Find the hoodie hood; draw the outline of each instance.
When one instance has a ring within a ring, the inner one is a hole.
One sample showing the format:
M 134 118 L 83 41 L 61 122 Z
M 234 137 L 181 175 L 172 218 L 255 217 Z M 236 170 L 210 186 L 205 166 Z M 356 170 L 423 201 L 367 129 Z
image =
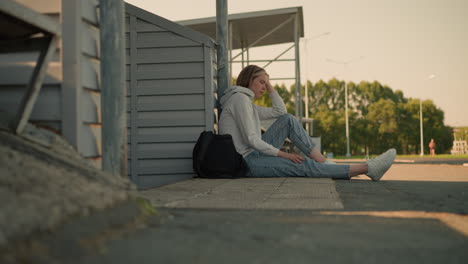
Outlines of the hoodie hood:
M 255 95 L 253 91 L 248 88 L 243 87 L 239 86 L 232 86 L 227 89 L 224 92 L 223 96 L 222 96 L 220 101 L 221 105 L 221 107 L 225 107 L 224 106 L 234 94 L 239 93 L 245 94 L 246 95 L 252 100 L 254 99 Z

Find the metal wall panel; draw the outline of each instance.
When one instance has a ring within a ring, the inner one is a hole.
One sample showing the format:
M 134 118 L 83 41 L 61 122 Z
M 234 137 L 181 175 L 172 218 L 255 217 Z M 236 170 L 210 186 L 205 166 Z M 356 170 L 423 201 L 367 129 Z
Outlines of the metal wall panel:
M 102 123 L 101 116 L 101 102 L 100 93 L 95 91 L 89 90 L 81 94 L 82 98 L 81 100 L 82 108 L 81 118 L 83 123 L 86 124 L 100 124 Z
M 79 150 L 81 154 L 89 159 L 101 160 L 101 144 L 96 144 L 96 142 L 101 142 L 101 124 L 87 124 L 80 126 L 80 132 L 85 138 L 90 140 L 83 140 Z
M 127 61 L 126 74 L 126 79 L 129 80 L 130 86 L 130 106 L 126 108 L 130 115 L 127 119 L 129 129 L 127 132 L 130 136 L 128 151 L 128 159 L 130 159 L 129 166 L 129 173 L 132 180 L 135 184 L 141 188 L 141 182 L 140 184 L 138 162 L 139 156 L 137 155 L 138 137 L 138 126 L 137 122 L 138 116 L 138 107 L 137 103 L 138 95 L 136 91 L 138 82 L 136 76 L 137 64 L 135 59 L 138 53 L 137 46 L 137 15 L 129 15 L 128 25 L 129 33 L 125 35 L 128 36 L 128 41 L 126 41 L 126 47 L 128 47 L 130 56 Z
M 138 165 L 139 166 L 141 175 L 154 174 L 155 171 L 157 171 L 161 174 L 169 173 L 174 174 L 181 174 L 179 173 L 185 174 L 192 173 L 193 170 L 192 165 L 192 158 L 186 159 L 147 159 L 139 160 Z
M 140 127 L 138 130 L 138 135 L 139 143 L 143 143 L 174 142 L 192 142 L 196 141 L 199 135 L 200 131 L 205 128 L 202 126 L 195 126 L 191 127 L 185 127 L 181 130 L 180 127 Z
M 200 78 L 204 77 L 204 65 L 203 61 L 198 63 L 178 63 L 156 64 L 138 64 L 136 71 L 136 77 L 138 80 L 149 79 L 166 79 L 189 78 Z
M 84 55 L 81 55 L 81 66 L 80 70 L 81 78 L 81 87 L 97 91 L 100 90 L 100 81 L 99 83 L 100 67 L 99 60 L 96 60 Z
M 2 53 L 0 56 L 0 110 L 9 114 L 16 115 L 18 109 L 22 98 L 26 93 L 26 86 L 31 77 L 39 55 L 39 51 L 33 51 L 29 52 L 9 53 Z M 41 89 L 28 121 L 38 125 L 49 128 L 59 133 L 61 132 L 61 112 L 62 108 L 60 95 L 60 91 L 62 79 L 62 69 L 60 51 L 61 45 L 60 43 L 48 65 Z M 59 23 L 61 4 L 61 0 L 14 0 L 17 2 L 32 9 L 37 12 L 45 14 L 53 20 Z
M 197 111 L 169 111 L 147 112 L 141 112 L 137 113 L 137 117 L 134 121 L 138 127 L 171 127 L 176 126 L 180 127 L 191 126 L 205 126 L 205 110 L 199 110 Z
M 157 111 L 180 110 L 205 110 L 204 99 L 204 95 L 158 95 L 156 96 L 139 96 L 137 102 L 139 111 Z
M 169 183 L 189 178 L 194 176 L 192 165 L 192 151 L 197 138 L 203 130 L 212 129 L 214 124 L 213 111 L 213 70 L 212 57 L 214 44 L 210 46 L 206 45 L 210 40 L 206 37 L 181 26 L 128 4 L 126 4 L 126 33 L 127 55 L 126 76 L 128 112 L 129 158 L 129 174 L 132 180 L 142 189 Z
M 204 83 L 204 78 L 186 78 L 184 79 L 172 79 L 168 80 L 164 79 L 158 80 L 142 80 L 138 82 L 136 92 L 140 95 L 158 95 L 191 94 L 203 94 L 205 89 Z
M 83 20 L 85 20 L 87 24 L 90 24 L 96 27 L 99 27 L 99 23 L 98 10 L 97 8 L 99 0 L 80 0 L 81 4 L 81 11 Z
M 198 46 L 199 44 L 194 41 L 172 33 L 170 32 L 142 32 L 138 34 L 138 39 L 137 48 L 165 47 L 172 47 L 177 46 L 181 47 L 186 46 Z
M 137 149 L 138 154 L 137 154 L 139 158 L 143 159 L 158 158 L 164 159 L 173 158 L 191 158 L 192 156 L 193 143 L 144 143 L 142 144 L 138 144 Z M 156 169 L 155 173 L 160 173 Z
M 47 85 L 42 87 L 32 111 L 30 119 L 43 124 L 44 121 L 51 122 L 49 121 L 59 122 L 61 118 L 61 104 L 60 85 Z M 0 89 L 0 104 L 2 111 L 3 111 L 12 115 L 16 114 L 21 98 L 26 92 L 26 86 L 2 86 Z
M 203 47 L 165 47 L 163 48 L 153 48 L 139 49 L 136 60 L 137 63 L 146 63 L 150 64 L 153 63 L 170 63 L 193 62 L 204 62 L 203 51 Z
M 82 142 L 78 148 L 79 152 L 86 157 L 94 161 L 95 165 L 101 168 L 102 146 L 102 141 L 101 134 L 102 130 L 101 121 L 101 102 L 100 69 L 100 41 L 99 32 L 98 9 L 99 0 L 81 0 L 81 22 L 79 26 L 81 42 L 80 50 L 82 63 L 81 64 L 81 86 L 82 91 L 80 100 L 81 108 L 81 113 L 80 117 L 82 133 L 83 133 Z
M 4 86 L 15 85 L 26 85 L 31 77 L 34 69 L 35 61 L 22 62 L 15 64 L 10 64 L 8 56 L 2 56 L 5 60 L 0 62 L 0 85 Z M 62 69 L 61 64 L 51 62 L 47 68 L 47 72 L 44 78 L 43 85 L 56 85 L 61 83 L 62 79 Z
M 168 30 L 164 29 L 146 21 L 139 19 L 137 21 L 136 30 L 139 32 L 155 32 L 166 31 Z
M 98 0 L 82 0 L 78 1 L 70 0 L 62 0 L 62 25 L 64 49 L 63 52 L 63 81 L 62 86 L 63 122 L 63 133 L 65 138 L 85 157 L 93 161 L 96 166 L 101 167 L 101 126 L 100 77 L 100 41 L 99 37 Z
M 99 58 L 100 56 L 100 40 L 99 31 L 97 27 L 89 23 L 82 23 L 80 29 L 82 33 L 81 34 L 81 48 L 84 54 L 87 56 L 94 58 Z

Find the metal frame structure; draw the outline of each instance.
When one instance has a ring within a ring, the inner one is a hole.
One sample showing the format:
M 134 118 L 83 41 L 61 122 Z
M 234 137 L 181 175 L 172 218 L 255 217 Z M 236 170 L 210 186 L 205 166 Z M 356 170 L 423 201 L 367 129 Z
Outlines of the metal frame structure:
M 232 76 L 232 63 L 241 63 L 243 68 L 245 64 L 254 63 L 266 63 L 263 67 L 267 67 L 274 62 L 281 62 L 290 61 L 295 62 L 295 77 L 279 78 L 271 78 L 271 80 L 295 80 L 295 87 L 301 87 L 300 78 L 300 65 L 299 38 L 304 36 L 304 32 L 302 7 L 294 7 L 288 8 L 237 14 L 228 15 L 229 55 L 229 71 Z M 250 48 L 278 44 L 290 43 L 294 43 L 272 59 L 256 60 L 250 60 Z M 191 28 L 216 39 L 216 17 L 207 18 L 179 21 L 177 23 Z M 302 104 L 296 103 L 296 116 L 303 122 L 303 113 Z M 281 59 L 281 57 L 294 47 L 294 58 Z M 295 98 L 296 102 L 302 101 L 302 96 L 299 89 L 296 89 Z M 233 56 L 233 50 L 240 49 L 239 53 Z M 235 60 L 240 56 L 240 60 Z
M 37 50 L 40 52 L 34 69 L 27 86 L 27 90 L 22 99 L 17 112 L 16 116 L 12 122 L 12 128 L 15 133 L 20 134 L 22 133 L 28 121 L 40 91 L 49 64 L 57 48 L 61 29 L 59 25 L 46 16 L 13 1 L 7 0 L 2 0 L 0 7 L 0 17 L 2 21 L 2 25 L 0 28 L 0 53 L 10 53 L 25 52 Z
M 229 66 L 230 66 L 228 58 L 228 44 L 229 40 L 228 25 L 228 21 L 227 0 L 217 0 L 216 3 L 216 26 L 217 58 L 216 56 L 217 64 L 217 93 L 220 95 L 224 94 L 224 91 L 229 87 L 230 79 L 230 74 L 232 71 Z M 220 108 L 220 102 L 218 99 L 217 103 L 217 107 L 220 115 L 221 106 Z

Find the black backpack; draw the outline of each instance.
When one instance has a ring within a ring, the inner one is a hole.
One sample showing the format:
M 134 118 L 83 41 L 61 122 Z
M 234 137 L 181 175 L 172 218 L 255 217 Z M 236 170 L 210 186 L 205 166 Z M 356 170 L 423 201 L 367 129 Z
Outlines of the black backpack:
M 247 164 L 241 155 L 235 149 L 231 135 L 219 135 L 215 134 L 211 131 L 205 131 L 201 133 L 193 150 L 193 168 L 199 177 L 204 178 L 234 178 L 245 177 L 248 171 L 248 167 Z

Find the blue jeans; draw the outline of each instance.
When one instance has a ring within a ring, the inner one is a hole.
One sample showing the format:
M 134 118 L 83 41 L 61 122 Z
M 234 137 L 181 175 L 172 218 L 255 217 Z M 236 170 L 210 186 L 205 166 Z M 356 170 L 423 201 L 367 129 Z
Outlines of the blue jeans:
M 277 119 L 262 136 L 263 140 L 277 148 L 281 148 L 286 138 L 290 139 L 294 145 L 304 153 L 306 157 L 305 161 L 300 164 L 295 163 L 287 159 L 275 156 L 271 156 L 255 151 L 249 154 L 244 158 L 250 168 L 249 177 L 303 177 L 326 178 L 349 179 L 349 165 L 325 164 L 316 162 L 308 157 L 314 146 L 310 138 L 295 117 L 289 114 L 285 114 Z

